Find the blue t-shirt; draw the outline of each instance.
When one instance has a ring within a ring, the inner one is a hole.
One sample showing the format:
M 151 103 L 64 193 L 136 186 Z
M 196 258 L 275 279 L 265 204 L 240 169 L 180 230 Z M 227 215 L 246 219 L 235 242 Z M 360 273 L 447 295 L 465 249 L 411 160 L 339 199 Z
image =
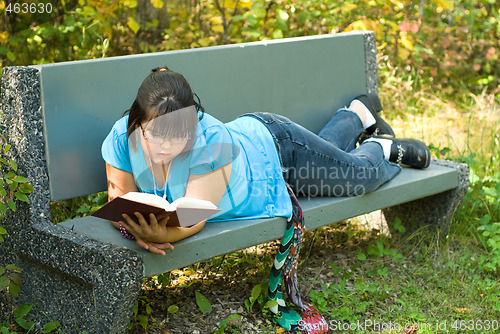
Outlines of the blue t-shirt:
M 130 141 L 127 137 L 128 114 L 117 121 L 102 144 L 102 155 L 106 163 L 116 168 L 132 173 L 139 191 L 165 196 L 170 203 L 185 194 L 189 174 L 199 175 L 208 173 L 232 162 L 232 167 L 227 188 L 217 206 L 222 210 L 207 221 L 217 221 L 274 217 L 279 216 L 290 217 L 292 213 L 292 204 L 282 174 L 282 170 L 277 150 L 271 135 L 267 128 L 259 121 L 252 117 L 241 117 L 225 124 L 206 113 L 197 125 L 196 132 L 196 141 L 192 149 L 183 157 L 177 156 L 173 161 L 169 177 L 166 184 L 163 188 L 158 185 L 149 168 L 150 164 L 145 158 L 138 140 Z M 137 135 L 135 131 L 131 136 Z

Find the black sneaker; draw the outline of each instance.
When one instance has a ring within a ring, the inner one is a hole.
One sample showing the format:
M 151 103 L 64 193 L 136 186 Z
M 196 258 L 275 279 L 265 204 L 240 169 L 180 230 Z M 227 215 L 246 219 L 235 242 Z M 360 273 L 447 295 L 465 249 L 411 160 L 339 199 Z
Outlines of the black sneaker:
M 391 138 L 387 136 L 376 136 L 372 138 L 381 138 L 388 139 L 392 140 L 391 151 L 389 161 L 402 165 L 410 166 L 411 167 L 421 169 L 427 168 L 429 165 L 431 160 L 431 156 L 430 151 L 426 144 L 421 141 L 414 139 Z
M 362 95 L 355 98 L 364 104 L 369 110 L 377 122 L 365 130 L 362 138 L 361 142 L 368 138 L 373 136 L 384 135 L 395 137 L 395 135 L 392 129 L 386 121 L 382 119 L 379 113 L 382 109 L 382 106 L 378 95 L 374 94 L 368 95 Z

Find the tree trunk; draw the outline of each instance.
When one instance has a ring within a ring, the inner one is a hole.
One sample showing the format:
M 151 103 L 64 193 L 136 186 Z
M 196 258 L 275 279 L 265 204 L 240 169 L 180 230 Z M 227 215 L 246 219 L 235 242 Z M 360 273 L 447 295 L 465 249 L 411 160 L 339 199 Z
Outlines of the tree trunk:
M 151 23 L 155 20 L 158 20 L 158 24 L 155 29 L 150 29 L 149 31 L 151 40 L 147 41 L 155 41 L 159 38 L 162 38 L 162 34 L 164 29 L 168 28 L 169 24 L 168 14 L 167 9 L 167 0 L 163 0 L 163 5 L 160 9 L 153 6 L 150 0 L 138 0 L 136 10 L 136 18 L 141 28 L 145 27 L 147 23 Z

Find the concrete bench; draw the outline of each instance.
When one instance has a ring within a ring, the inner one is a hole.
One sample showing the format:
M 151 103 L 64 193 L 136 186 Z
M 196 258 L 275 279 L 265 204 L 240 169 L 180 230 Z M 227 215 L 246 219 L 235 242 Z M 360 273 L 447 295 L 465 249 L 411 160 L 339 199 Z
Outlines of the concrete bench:
M 162 273 L 223 254 L 283 237 L 285 218 L 263 219 L 209 224 L 198 234 L 175 244 L 175 249 L 165 257 L 149 253 L 123 237 L 107 222 L 91 216 L 54 225 L 50 216 L 50 202 L 106 190 L 105 168 L 100 153 L 100 145 L 113 124 L 132 103 L 139 85 L 152 68 L 165 65 L 185 75 L 208 112 L 223 121 L 228 121 L 246 112 L 267 111 L 283 114 L 313 131 L 318 131 L 337 109 L 359 94 L 377 92 L 378 88 L 375 38 L 372 32 L 360 31 L 343 34 L 326 35 L 112 58 L 24 67 L 4 67 L 2 78 L 2 111 L 5 115 L 5 127 L 1 131 L 10 137 L 20 174 L 28 177 L 35 190 L 29 197 L 29 204 L 23 203 L 2 222 L 8 230 L 8 239 L 0 245 L 0 263 L 13 263 L 22 268 L 23 281 L 19 302 L 35 303 L 31 316 L 43 323 L 53 319 L 59 321 L 67 334 L 86 330 L 91 333 L 122 333 L 126 330 L 143 278 Z M 445 231 L 468 186 L 468 166 L 435 159 L 427 170 L 405 169 L 394 179 L 375 192 L 355 198 L 301 198 L 308 230 L 381 209 L 389 222 L 398 216 L 406 226 L 436 224 Z

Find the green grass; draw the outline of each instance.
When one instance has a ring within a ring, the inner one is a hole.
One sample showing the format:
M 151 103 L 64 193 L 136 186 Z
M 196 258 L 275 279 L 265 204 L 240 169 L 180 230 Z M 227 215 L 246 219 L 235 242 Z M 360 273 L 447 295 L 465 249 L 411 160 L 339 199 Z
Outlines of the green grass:
M 331 262 L 323 273 L 328 278 L 310 288 L 309 296 L 328 321 L 343 332 L 364 333 L 370 329 L 378 332 L 375 324 L 379 324 L 380 333 L 402 333 L 396 330 L 398 325 L 403 328 L 412 325 L 421 325 L 420 333 L 435 333 L 435 330 L 422 331 L 422 325 L 448 323 L 447 330 L 439 333 L 457 333 L 461 330 L 453 330 L 452 323 L 460 325 L 461 321 L 480 320 L 497 320 L 500 313 L 500 289 L 497 275 L 482 268 L 480 258 L 487 253 L 480 245 L 466 238 L 454 235 L 439 239 L 433 234 L 423 230 L 403 238 L 389 238 L 381 234 L 376 230 L 364 230 L 357 223 L 349 222 L 341 228 L 326 229 L 320 232 L 328 235 L 329 243 L 343 242 L 341 246 L 331 248 L 341 255 L 342 261 Z M 365 325 L 361 331 L 357 324 Z M 317 247 L 329 247 L 324 244 Z

